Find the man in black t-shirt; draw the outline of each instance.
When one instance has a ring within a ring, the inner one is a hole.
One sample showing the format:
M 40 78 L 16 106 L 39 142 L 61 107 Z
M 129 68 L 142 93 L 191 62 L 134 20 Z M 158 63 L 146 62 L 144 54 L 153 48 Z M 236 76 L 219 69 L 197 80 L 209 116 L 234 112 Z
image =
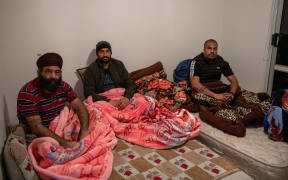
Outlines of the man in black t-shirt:
M 229 65 L 221 56 L 217 55 L 217 51 L 218 45 L 214 39 L 210 39 L 206 41 L 205 40 L 203 53 L 195 57 L 196 62 L 194 66 L 190 71 L 190 76 L 191 86 L 199 92 L 214 98 L 221 101 L 230 101 L 234 99 L 234 96 L 239 86 L 238 81 L 236 77 L 232 71 Z M 205 83 L 220 81 L 222 73 L 227 78 L 230 83 L 230 91 L 223 93 L 218 93 L 213 92 L 203 85 Z

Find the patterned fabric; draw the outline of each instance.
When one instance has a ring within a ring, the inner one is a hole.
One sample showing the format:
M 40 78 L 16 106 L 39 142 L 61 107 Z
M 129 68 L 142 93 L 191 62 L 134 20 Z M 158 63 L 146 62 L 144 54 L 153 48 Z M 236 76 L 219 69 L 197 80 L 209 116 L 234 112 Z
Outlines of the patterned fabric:
M 288 89 L 282 89 L 272 93 L 273 103 L 272 101 L 272 106 L 269 111 L 264 120 L 264 129 L 270 138 L 276 141 L 283 141 L 288 142 Z
M 37 174 L 36 174 L 29 157 L 27 150 L 27 146 L 25 142 L 25 133 L 23 127 L 17 126 L 13 131 L 8 137 L 5 145 L 4 152 L 5 164 L 5 168 L 7 172 L 10 179 L 13 180 L 23 179 L 28 180 L 38 180 Z
M 101 111 L 101 115 L 102 121 L 106 121 L 113 129 L 117 137 L 136 144 L 146 147 L 158 149 L 165 149 L 181 145 L 199 134 L 201 126 L 198 119 L 186 110 L 184 109 L 178 109 L 174 112 L 170 111 L 153 98 L 136 93 L 130 101 L 128 106 L 123 109 L 119 109 L 107 102 L 103 101 L 93 103 L 89 97 L 86 102 L 89 104 L 88 108 L 92 108 Z M 102 95 L 110 99 L 114 99 L 121 98 L 124 93 L 124 88 L 116 88 L 101 94 Z
M 255 93 L 248 91 L 244 89 L 240 89 L 236 94 L 233 101 L 225 104 L 219 101 L 214 98 L 198 92 L 193 90 L 191 95 L 192 97 L 192 101 L 203 106 L 200 110 L 205 111 L 200 114 L 201 119 L 213 126 L 218 128 L 229 134 L 235 135 L 240 137 L 245 136 L 245 127 L 253 122 L 262 122 L 269 109 L 271 105 L 271 98 L 267 94 L 263 93 Z M 216 82 L 203 84 L 212 91 L 217 93 L 221 93 L 229 91 L 229 86 L 222 83 L 221 81 Z M 223 126 L 224 123 L 227 126 Z
M 61 111 L 64 107 L 66 102 L 71 102 L 77 97 L 70 85 L 63 81 L 61 82 L 60 86 L 56 92 L 52 97 L 48 98 L 43 97 L 38 87 L 39 78 L 35 78 L 35 79 L 31 81 L 22 87 L 18 95 L 17 104 L 18 118 L 21 122 L 25 124 L 26 128 L 26 133 L 30 133 L 30 127 L 26 121 L 26 118 L 32 116 L 36 115 L 40 115 L 42 122 L 43 126 L 49 127 L 50 122 L 57 116 L 59 115 Z
M 111 173 L 113 161 L 112 149 L 117 143 L 114 132 L 109 125 L 108 127 L 105 123 L 101 122 L 101 118 L 96 114 L 101 113 L 95 109 L 87 108 L 89 113 L 89 135 L 80 141 L 72 148 L 68 148 L 64 149 L 55 139 L 48 137 L 43 137 L 34 139 L 28 148 L 29 155 L 31 159 L 33 166 L 38 173 L 41 179 L 68 179 L 72 180 L 83 179 L 108 179 Z M 65 107 L 59 116 L 54 119 L 50 125 L 49 129 L 63 139 L 76 141 L 80 131 L 80 123 L 77 115 L 72 108 Z
M 145 76 L 135 81 L 135 83 L 137 87 L 137 91 L 141 94 L 146 95 L 152 97 L 156 99 L 164 106 L 168 109 L 172 111 L 174 111 L 179 108 L 185 103 L 187 102 L 187 97 L 185 91 L 186 89 L 187 91 L 187 83 L 186 81 L 182 81 L 177 83 L 166 80 L 166 74 L 163 69 L 162 71 L 156 72 L 150 75 Z
M 185 145 L 175 148 L 167 150 L 160 150 L 150 149 L 129 143 L 123 140 L 119 139 L 116 147 L 113 151 L 114 157 L 114 161 L 112 173 L 109 179 L 111 180 L 136 179 L 159 180 L 163 180 L 167 179 L 178 180 L 203 179 L 220 179 L 241 173 L 241 171 L 231 163 L 208 148 L 196 140 L 190 140 Z
M 89 135 L 77 143 L 76 147 L 64 149 L 57 141 L 49 137 L 36 138 L 29 146 L 29 152 L 34 168 L 42 175 L 41 178 L 49 177 L 57 179 L 66 179 L 68 175 L 73 179 L 87 179 L 88 177 L 92 179 L 107 179 L 111 172 L 113 160 L 111 150 L 117 143 L 115 136 L 136 144 L 150 148 L 161 149 L 166 149 L 182 145 L 199 134 L 201 125 L 198 118 L 197 118 L 184 109 L 180 109 L 175 112 L 170 112 L 158 102 L 155 99 L 135 93 L 128 106 L 123 109 L 119 109 L 105 101 L 101 101 L 93 102 L 91 96 L 84 102 L 89 114 Z M 49 129 L 56 134 L 66 140 L 77 140 L 79 133 L 80 123 L 77 114 L 72 110 L 65 107 L 61 114 L 54 119 L 50 125 Z M 125 88 L 115 88 L 101 94 L 111 99 L 115 99 L 123 97 Z

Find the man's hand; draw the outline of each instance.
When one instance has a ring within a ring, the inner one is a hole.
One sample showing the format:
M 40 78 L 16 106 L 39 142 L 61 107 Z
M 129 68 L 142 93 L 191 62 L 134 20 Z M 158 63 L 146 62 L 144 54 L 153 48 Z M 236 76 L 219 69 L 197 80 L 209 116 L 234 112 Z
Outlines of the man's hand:
M 83 139 L 84 138 L 89 135 L 89 130 L 88 129 L 86 130 L 82 130 L 81 128 L 80 133 L 80 134 L 78 138 L 79 141 Z
M 121 99 L 120 100 L 119 108 L 121 109 L 124 109 L 129 103 L 129 99 L 125 97 Z
M 231 93 L 223 93 L 227 99 L 227 101 L 232 101 L 234 99 L 234 95 Z
M 60 144 L 60 145 L 64 147 L 65 149 L 68 148 L 72 148 L 77 145 L 77 142 L 75 141 L 71 141 L 63 140 L 65 141 Z
M 113 105 L 113 106 L 118 108 L 120 104 L 120 100 L 110 100 L 109 103 Z
M 215 94 L 214 98 L 221 101 L 228 101 L 229 97 L 230 96 L 226 95 L 230 93 L 222 93 L 220 94 Z

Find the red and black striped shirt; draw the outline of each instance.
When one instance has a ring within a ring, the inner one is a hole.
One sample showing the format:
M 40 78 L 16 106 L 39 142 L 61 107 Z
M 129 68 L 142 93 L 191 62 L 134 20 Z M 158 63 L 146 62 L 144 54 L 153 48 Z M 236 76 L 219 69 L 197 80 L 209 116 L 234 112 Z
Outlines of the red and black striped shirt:
M 20 122 L 24 123 L 27 129 L 27 133 L 31 133 L 29 124 L 27 123 L 26 118 L 36 115 L 40 115 L 42 121 L 42 125 L 49 127 L 50 123 L 55 117 L 59 115 L 61 111 L 64 107 L 67 102 L 71 102 L 77 97 L 75 93 L 69 84 L 63 81 L 61 83 L 57 91 L 52 97 L 48 98 L 43 97 L 39 89 L 38 82 L 39 84 L 39 78 L 35 78 L 35 79 L 29 82 L 22 87 L 18 95 L 17 102 L 17 115 Z

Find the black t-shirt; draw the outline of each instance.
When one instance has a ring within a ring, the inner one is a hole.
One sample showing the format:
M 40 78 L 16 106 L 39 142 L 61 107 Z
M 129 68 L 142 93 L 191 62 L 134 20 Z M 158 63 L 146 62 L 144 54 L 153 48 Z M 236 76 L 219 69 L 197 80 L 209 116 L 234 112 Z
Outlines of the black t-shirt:
M 230 76 L 234 74 L 232 70 L 229 65 L 229 63 L 224 60 L 221 56 L 217 56 L 215 59 L 211 60 L 208 59 L 204 57 L 203 53 L 202 53 L 196 57 L 196 62 L 194 68 L 194 72 L 193 76 L 199 76 L 201 84 L 202 83 L 204 83 L 218 81 L 221 79 L 221 75 L 224 74 L 225 77 Z

